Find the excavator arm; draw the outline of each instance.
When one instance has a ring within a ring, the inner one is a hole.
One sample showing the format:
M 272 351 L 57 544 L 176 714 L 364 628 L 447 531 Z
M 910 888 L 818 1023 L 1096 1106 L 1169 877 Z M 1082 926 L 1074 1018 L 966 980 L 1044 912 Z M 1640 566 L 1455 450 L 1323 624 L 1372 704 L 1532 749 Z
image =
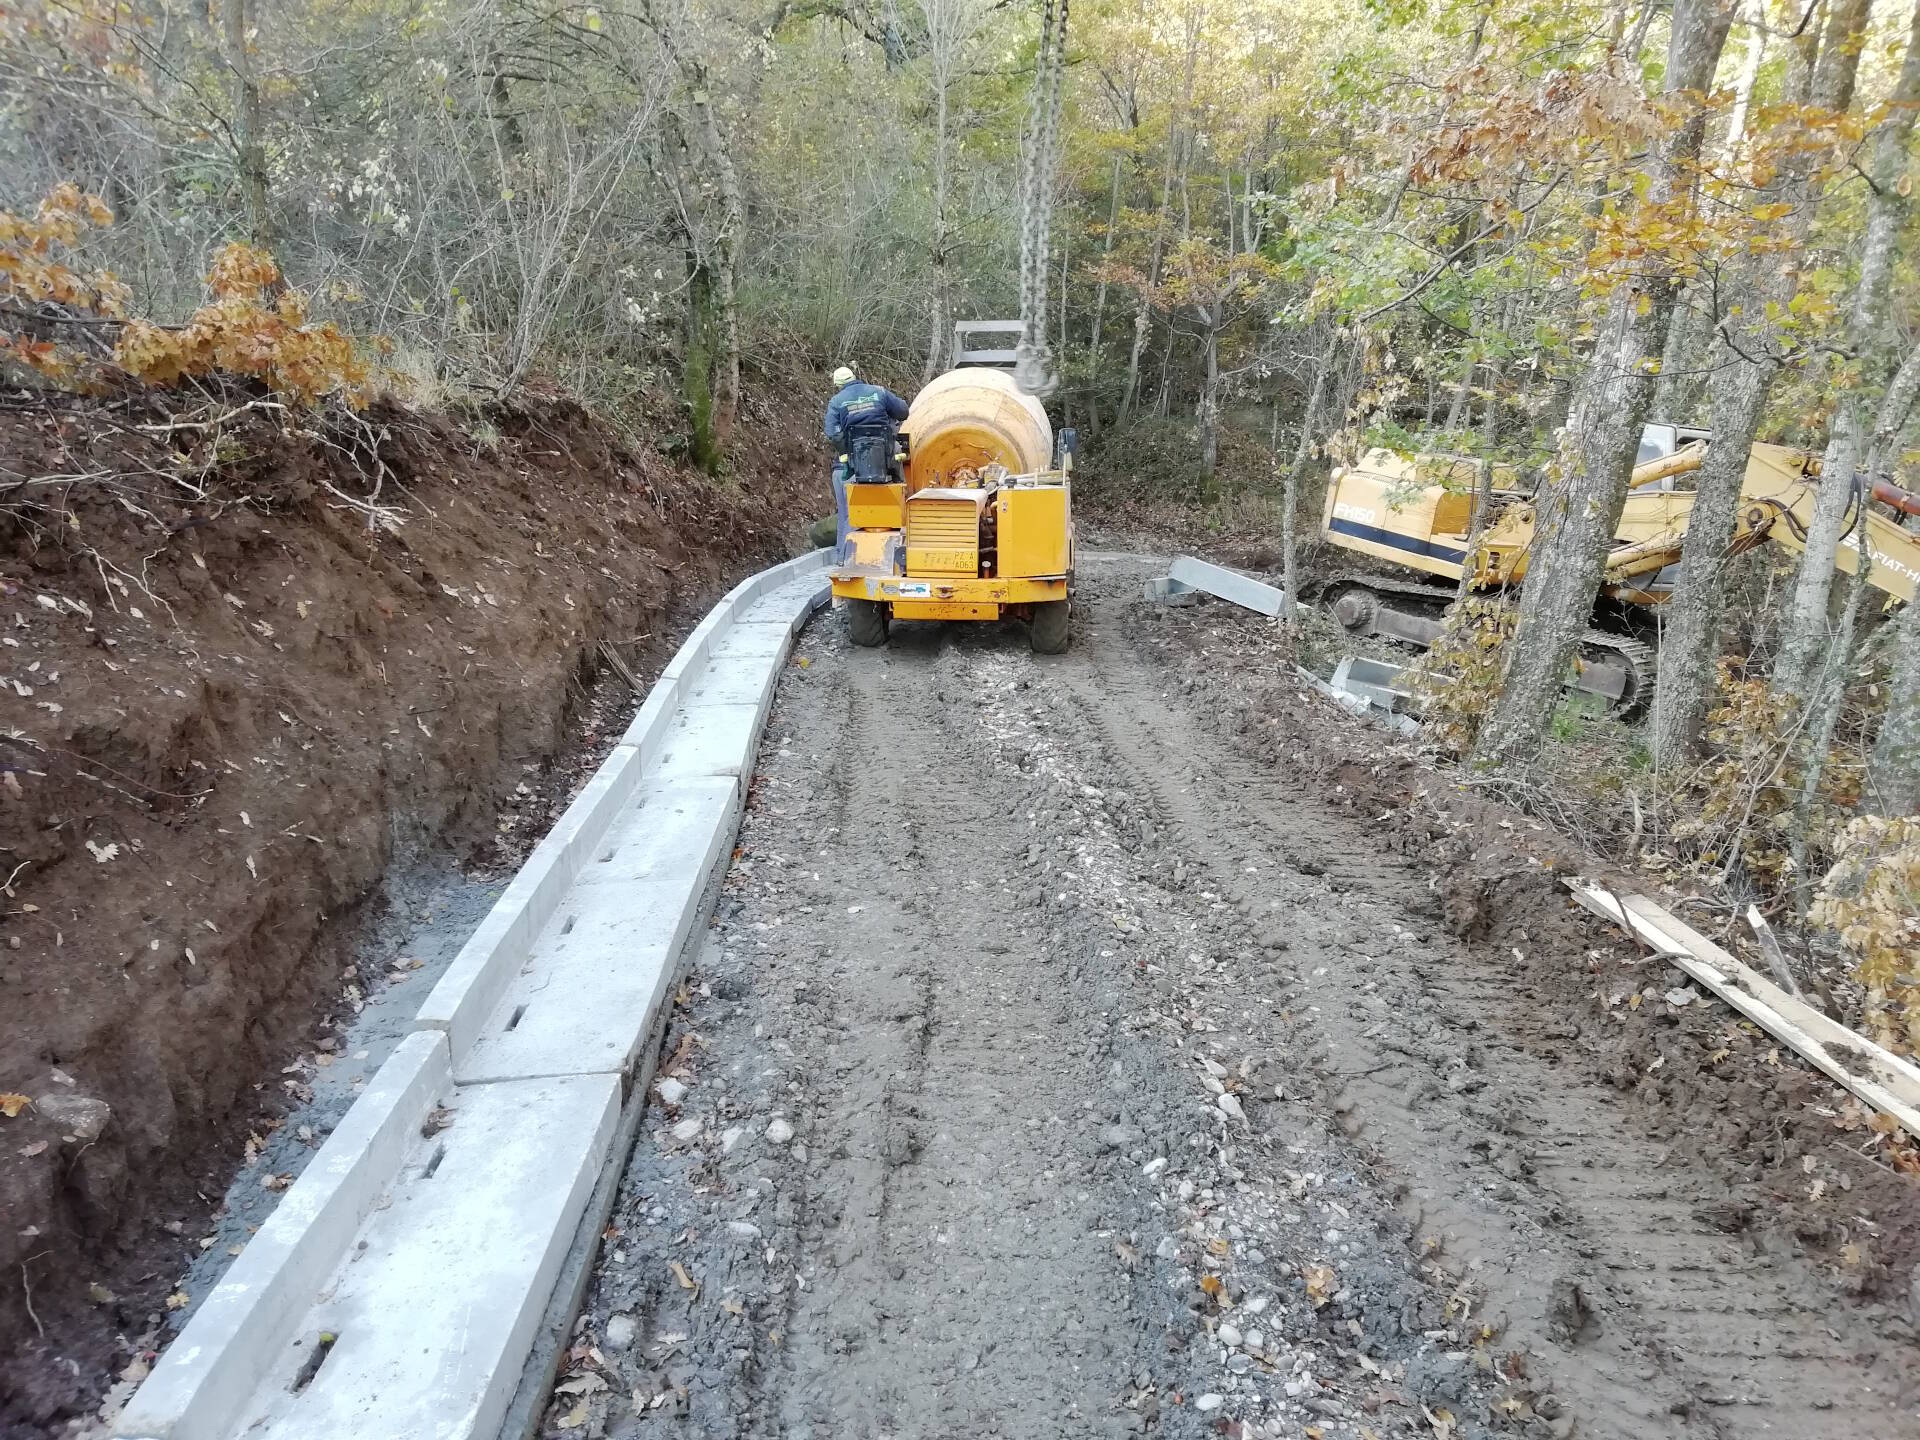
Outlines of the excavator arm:
M 1638 466 L 1605 574 L 1608 593 L 1630 603 L 1655 603 L 1665 597 L 1637 586 L 1636 581 L 1656 573 L 1679 560 L 1694 497 L 1691 492 L 1654 490 L 1658 481 L 1699 469 L 1701 451 L 1690 449 Z M 1796 557 L 1804 553 L 1818 493 L 1818 459 L 1782 445 L 1754 445 L 1742 486 L 1732 550 L 1737 554 L 1771 541 Z M 1867 582 L 1892 601 L 1911 602 L 1920 586 L 1920 531 L 1905 528 L 1870 506 L 1861 526 L 1857 509 L 1849 514 L 1850 526 L 1834 556 L 1837 568 L 1850 575 L 1858 570 L 1863 539 L 1871 559 Z M 1910 514 L 1920 513 L 1920 498 L 1882 481 L 1873 484 L 1872 497 Z

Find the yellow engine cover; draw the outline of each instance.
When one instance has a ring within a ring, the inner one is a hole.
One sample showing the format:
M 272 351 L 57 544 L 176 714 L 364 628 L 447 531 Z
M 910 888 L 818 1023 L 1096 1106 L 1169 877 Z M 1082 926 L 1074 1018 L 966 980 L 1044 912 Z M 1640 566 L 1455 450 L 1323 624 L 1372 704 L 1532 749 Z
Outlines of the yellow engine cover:
M 979 572 L 980 511 L 992 493 L 984 490 L 927 489 L 910 496 L 906 505 L 906 573 L 910 576 L 954 576 L 975 577 Z
M 1005 487 L 996 493 L 998 574 L 1008 577 L 1044 577 L 1065 576 L 1071 568 L 1069 490 L 1065 484 Z
M 882 484 L 851 483 L 846 488 L 850 528 L 855 529 L 899 529 L 903 525 L 902 516 L 905 499 L 905 485 L 896 483 Z

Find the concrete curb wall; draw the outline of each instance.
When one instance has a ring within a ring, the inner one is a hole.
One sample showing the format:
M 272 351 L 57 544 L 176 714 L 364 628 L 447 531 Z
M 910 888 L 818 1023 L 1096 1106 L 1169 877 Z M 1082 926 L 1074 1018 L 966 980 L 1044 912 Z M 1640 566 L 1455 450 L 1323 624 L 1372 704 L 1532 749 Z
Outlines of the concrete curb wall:
M 258 1378 L 270 1368 L 291 1337 L 293 1327 L 373 1209 L 433 1107 L 451 1083 L 446 1039 L 434 1032 L 417 1031 L 402 1040 L 233 1264 L 120 1416 L 116 1434 L 208 1440 L 231 1433 Z
M 732 847 L 749 772 L 779 671 L 801 626 L 829 597 L 824 549 L 748 577 L 689 634 L 610 755 L 535 850 L 428 997 L 409 1034 L 373 1079 L 116 1420 L 112 1434 L 132 1440 L 304 1440 L 404 1415 L 415 1433 L 489 1440 L 522 1369 L 589 1191 L 608 1164 L 621 1090 L 654 1024 L 710 880 Z M 596 1058 L 468 1066 L 477 1040 L 517 1026 L 513 996 L 543 989 L 541 1023 L 516 1040 L 523 1051 L 551 1057 L 555 999 L 564 996 L 609 1033 Z M 406 1349 L 434 1360 L 395 1371 L 370 1360 L 387 1316 L 417 1316 Z M 542 971 L 580 915 L 601 915 L 600 951 L 577 958 L 596 938 L 583 929 L 566 973 Z M 434 1315 L 461 1313 L 459 1334 L 436 1332 Z M 473 1158 L 483 1141 L 490 1155 L 519 1159 L 504 1169 Z M 451 1236 L 460 1263 L 431 1254 Z
M 688 683 L 704 669 L 715 641 L 734 624 L 749 586 L 765 585 L 756 595 L 824 569 L 832 552 L 822 549 L 749 577 L 721 600 L 695 628 L 662 673 L 619 744 L 534 852 L 480 927 L 437 982 L 418 1015 L 420 1025 L 448 1031 L 451 1053 L 457 1062 L 471 1047 L 484 1020 L 495 1008 L 590 852 L 637 787 L 642 773 L 651 766 Z

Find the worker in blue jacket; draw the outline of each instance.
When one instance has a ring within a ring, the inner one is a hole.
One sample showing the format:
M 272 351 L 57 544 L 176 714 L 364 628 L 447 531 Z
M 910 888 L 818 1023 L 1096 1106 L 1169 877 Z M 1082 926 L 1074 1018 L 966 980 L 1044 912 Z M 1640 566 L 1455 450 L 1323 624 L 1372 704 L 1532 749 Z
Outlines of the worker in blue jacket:
M 836 558 L 844 558 L 846 538 L 850 527 L 846 487 L 854 472 L 850 454 L 856 440 L 877 439 L 884 443 L 884 452 L 890 461 L 898 425 L 908 417 L 908 405 L 901 397 L 882 386 L 859 382 L 852 368 L 842 365 L 831 376 L 837 391 L 826 405 L 824 436 L 839 452 L 832 476 L 837 515 L 837 537 Z

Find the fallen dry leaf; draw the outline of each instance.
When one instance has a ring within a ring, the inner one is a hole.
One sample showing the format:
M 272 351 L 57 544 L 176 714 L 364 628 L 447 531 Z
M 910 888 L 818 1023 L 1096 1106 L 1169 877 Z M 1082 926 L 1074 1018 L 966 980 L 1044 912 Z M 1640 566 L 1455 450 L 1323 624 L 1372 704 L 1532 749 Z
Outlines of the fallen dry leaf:
M 588 1418 L 588 1410 L 585 1403 L 581 1402 L 571 1411 L 560 1419 L 559 1424 L 563 1429 L 577 1429 L 585 1426 Z
M 679 1261 L 674 1261 L 670 1263 L 670 1268 L 681 1287 L 690 1291 L 698 1290 L 697 1284 Z
M 49 1141 L 41 1140 L 20 1148 L 18 1152 L 22 1157 L 31 1158 L 40 1154 L 49 1148 Z
M 168 1295 L 165 1300 L 167 1310 L 179 1310 L 185 1307 L 191 1299 L 186 1291 L 180 1290 Z
M 1116 1239 L 1114 1243 L 1116 1252 L 1123 1265 L 1130 1271 L 1137 1267 L 1141 1258 L 1141 1252 L 1135 1247 L 1123 1241 Z
M 13 1092 L 0 1092 L 0 1114 L 10 1118 L 15 1118 L 32 1103 L 29 1096 Z
M 609 1382 L 601 1376 L 590 1371 L 578 1373 L 555 1386 L 556 1393 L 578 1396 L 590 1395 L 609 1388 Z
M 1331 1267 L 1323 1265 L 1306 1266 L 1303 1273 L 1308 1297 L 1316 1308 L 1323 1308 L 1330 1300 L 1336 1288 L 1336 1276 Z

